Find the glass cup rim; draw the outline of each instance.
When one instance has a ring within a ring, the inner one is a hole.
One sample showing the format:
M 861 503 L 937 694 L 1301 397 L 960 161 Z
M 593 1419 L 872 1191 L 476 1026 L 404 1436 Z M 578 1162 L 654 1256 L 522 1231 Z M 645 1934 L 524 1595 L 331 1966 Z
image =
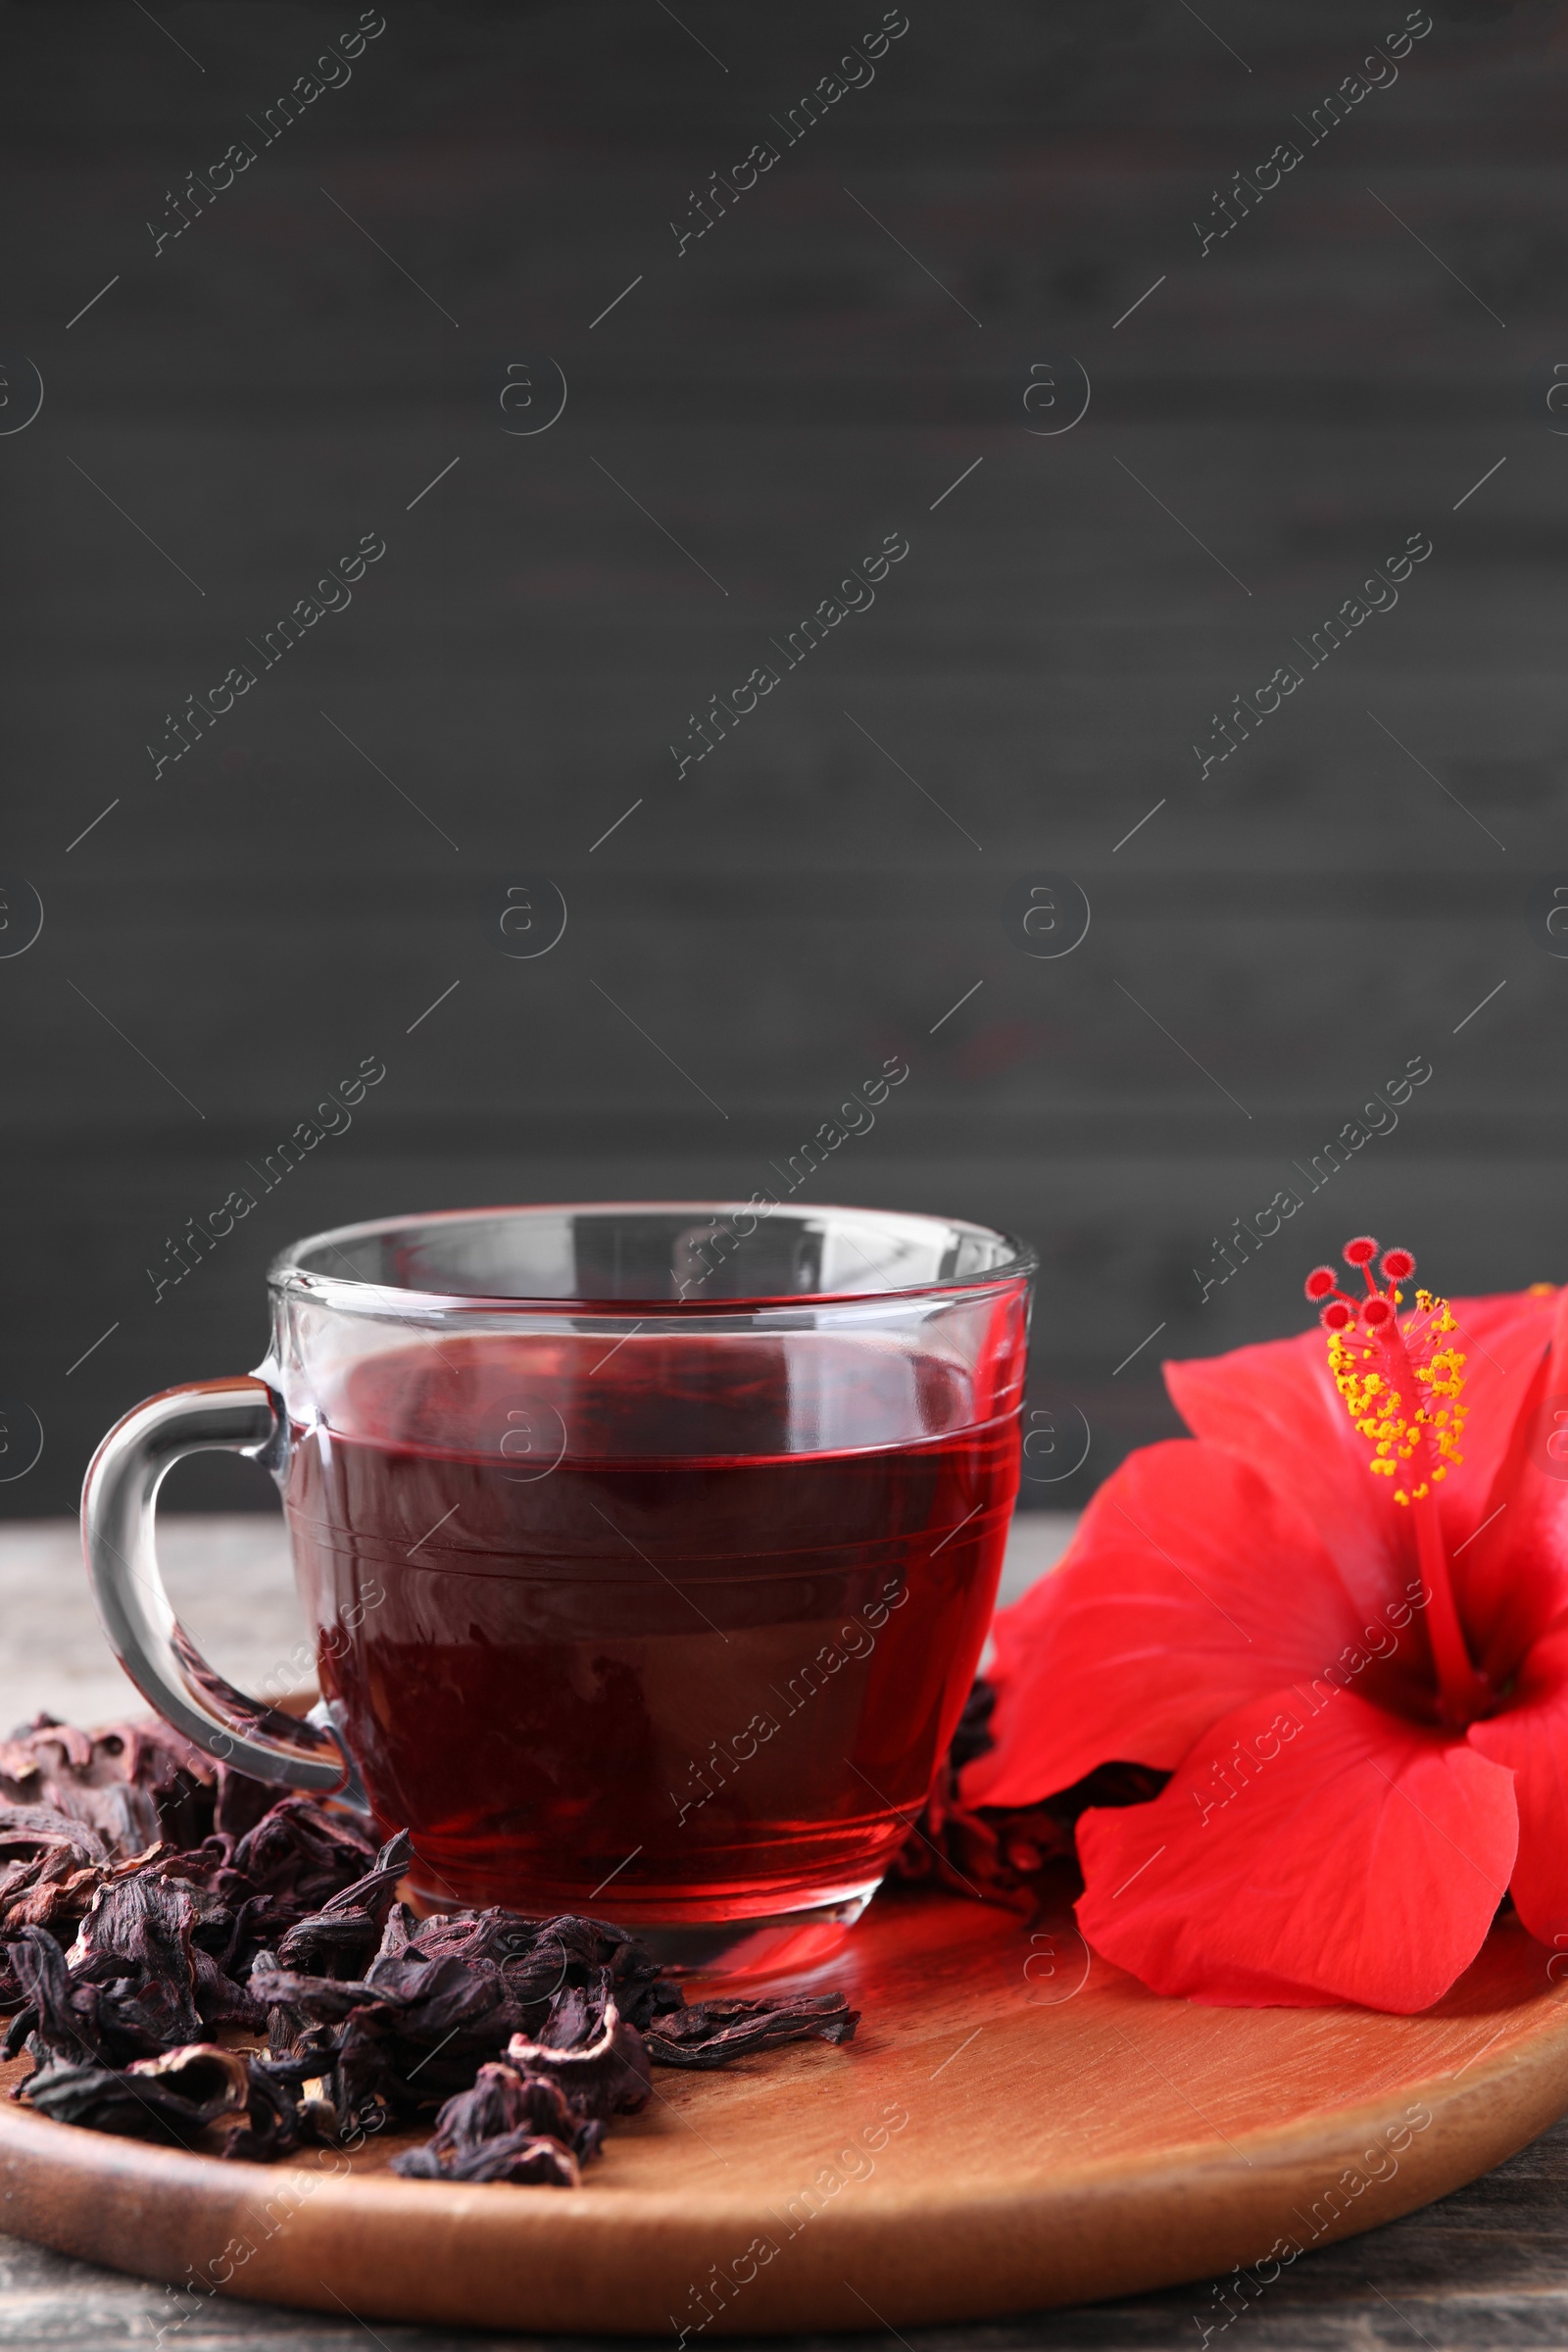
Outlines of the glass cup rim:
M 319 1274 L 300 1263 L 308 1252 L 379 1234 L 488 1218 L 655 1212 L 709 1217 L 758 1214 L 755 1200 L 616 1198 L 612 1200 L 506 1203 L 428 1212 L 407 1212 L 329 1228 L 292 1242 L 270 1260 L 266 1277 L 270 1293 L 350 1312 L 416 1315 L 443 1312 L 556 1314 L 622 1321 L 629 1315 L 674 1320 L 841 1305 L 863 1309 L 894 1301 L 998 1292 L 1034 1276 L 1040 1260 L 1033 1246 L 1004 1231 L 964 1218 L 924 1212 L 860 1207 L 851 1203 L 779 1203 L 771 1213 L 883 1219 L 921 1223 L 1003 1243 L 1009 1253 L 1004 1262 L 983 1271 L 881 1289 L 755 1295 L 717 1298 L 620 1298 L 444 1292 L 371 1281 L 357 1274 Z

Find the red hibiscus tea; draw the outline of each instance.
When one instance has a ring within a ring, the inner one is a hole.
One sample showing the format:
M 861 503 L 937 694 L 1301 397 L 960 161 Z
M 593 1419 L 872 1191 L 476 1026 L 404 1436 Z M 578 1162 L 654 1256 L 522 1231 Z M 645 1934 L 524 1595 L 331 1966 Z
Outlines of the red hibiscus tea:
M 760 1195 L 745 1205 L 643 1204 L 477 1210 L 350 1227 L 298 1244 L 271 1267 L 273 1345 L 258 1374 L 169 1393 L 137 1408 L 106 1439 L 90 1474 L 84 1521 L 89 1561 L 109 1638 L 145 1694 L 184 1733 L 255 1776 L 327 1791 L 354 1766 L 380 1824 L 413 1832 L 415 1888 L 433 1905 L 498 1903 L 526 1912 L 598 1911 L 659 1937 L 666 1961 L 743 1966 L 805 1951 L 857 1917 L 919 1809 L 964 1701 L 988 1627 L 1016 1483 L 1031 1254 L 1003 1235 L 949 1219 L 784 1203 Z M 169 1611 L 157 1576 L 150 1504 L 160 1471 L 184 1452 L 216 1444 L 263 1455 L 279 1475 L 301 1591 L 316 1630 L 322 1700 L 306 1721 L 244 1697 L 209 1668 Z
M 771 1914 L 863 1897 L 906 1834 L 962 1707 L 988 1627 L 1018 1473 L 1017 1411 L 912 1442 L 790 1451 L 790 1414 L 800 1417 L 801 1354 L 768 1338 L 629 1340 L 595 1373 L 602 1342 L 465 1338 L 392 1351 L 354 1368 L 332 1423 L 294 1430 L 286 1503 L 302 1583 L 322 1635 L 320 1676 L 380 1819 L 412 1828 L 421 1892 L 560 1911 L 595 1901 L 633 1925 Z M 955 1369 L 936 1358 L 817 1336 L 808 1385 L 838 1396 L 838 1416 L 886 1427 L 915 1394 L 937 1431 L 962 1418 Z

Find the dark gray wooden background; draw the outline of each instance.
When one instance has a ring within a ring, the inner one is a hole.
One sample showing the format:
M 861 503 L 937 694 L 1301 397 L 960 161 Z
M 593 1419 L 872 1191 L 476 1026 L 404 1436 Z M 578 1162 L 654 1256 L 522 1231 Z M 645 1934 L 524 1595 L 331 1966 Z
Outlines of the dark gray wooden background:
M 882 17 L 879 5 L 386 4 L 386 30 L 269 146 L 253 126 L 357 8 L 109 1 L 3 11 L 7 406 L 4 481 L 12 727 L 1 858 L 18 941 L 37 892 L 43 932 L 0 964 L 6 1107 L 3 1396 L 41 1419 L 42 1459 L 0 1487 L 7 1512 L 68 1510 L 97 1435 L 144 1392 L 257 1360 L 265 1259 L 292 1235 L 358 1215 L 509 1199 L 750 1193 L 892 1052 L 911 1078 L 823 1175 L 817 1194 L 995 1220 L 1041 1246 L 1036 1393 L 1094 1433 L 1086 1467 L 1025 1499 L 1074 1503 L 1128 1446 L 1170 1427 L 1156 1360 L 1299 1327 L 1302 1269 L 1361 1225 L 1410 1244 L 1448 1290 L 1561 1278 L 1564 990 L 1544 920 L 1564 839 L 1564 430 L 1547 398 L 1568 350 L 1563 11 L 1433 0 L 1434 29 L 1317 145 L 1300 125 L 1406 13 L 1396 1 L 920 1 L 875 70 L 683 253 L 671 229 Z M 679 778 L 668 747 L 892 531 L 910 554 L 710 758 Z M 1200 779 L 1194 742 L 1417 532 L 1434 554 L 1235 756 Z M 1205 1303 L 1195 1271 L 1414 1055 L 1434 1072 L 1400 1115 Z M 156 775 L 146 747 L 369 531 L 388 552 L 184 759 Z M 386 1079 L 209 1257 L 154 1302 L 167 1250 L 368 1054 Z M 1094 912 L 1082 946 L 1055 961 L 1022 952 L 1012 896 L 1043 870 L 1075 877 Z M 506 890 L 524 876 L 553 880 L 570 910 L 560 945 L 531 962 L 502 953 Z M 1214 194 L 1294 137 L 1305 160 L 1204 255 Z M 155 254 L 179 191 L 240 138 L 258 160 Z M 219 1462 L 179 1474 L 174 1505 L 267 1500 L 260 1473 Z M 532 436 L 500 404 L 509 365 L 565 414 Z M 1023 406 L 1050 367 L 1057 407 Z

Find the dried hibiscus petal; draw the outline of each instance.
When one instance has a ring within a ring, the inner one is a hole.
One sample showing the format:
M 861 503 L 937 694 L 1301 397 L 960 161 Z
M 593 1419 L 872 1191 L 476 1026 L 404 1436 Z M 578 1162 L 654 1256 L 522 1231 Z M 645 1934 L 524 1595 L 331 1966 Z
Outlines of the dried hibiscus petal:
M 88 1735 L 44 1714 L 0 1745 L 0 1802 L 46 1804 L 97 1830 L 119 1859 L 141 1852 L 161 1838 L 179 1848 L 196 1845 L 214 1826 L 215 1806 L 234 1797 L 241 1781 L 256 1810 L 270 1802 L 270 1791 L 212 1760 L 171 1727 L 152 1717 L 118 1723 Z
M 234 1982 L 206 1950 L 193 1941 L 190 1947 L 195 2004 L 204 2025 L 211 2029 L 230 2025 L 253 2031 L 264 2031 L 267 2022 L 266 2011 L 243 1986 Z
M 370 1969 L 370 1982 L 380 1995 L 397 1999 L 398 2009 L 388 2025 L 387 2043 L 390 2062 L 408 2086 L 404 2096 L 411 2104 L 427 2104 L 471 2083 L 477 2065 L 499 2057 L 521 2016 L 499 1972 L 474 1972 L 453 1957 L 424 1962 L 411 1952 L 400 1958 L 380 1960 Z
M 648 2051 L 640 2033 L 620 2017 L 608 1969 L 599 1971 L 590 1986 L 565 1986 L 552 2001 L 549 2015 L 537 2040 L 515 2033 L 507 2046 L 507 2062 L 519 2073 L 540 2074 L 556 2082 L 581 2113 L 608 2121 L 613 2115 L 639 2112 L 651 2096 L 651 2073 Z
M 109 2055 L 122 2061 L 200 2040 L 203 2021 L 195 2001 L 195 1973 L 190 1939 L 196 1914 L 187 1888 L 151 1872 L 101 1886 L 69 1953 L 74 1988 L 95 1990 L 98 2031 Z
M 194 2044 L 171 2050 L 122 2070 L 49 2056 L 24 2087 L 28 2102 L 54 2120 L 124 2135 L 189 2145 L 192 2136 L 220 2117 L 237 2111 L 248 2099 L 246 2063 L 236 2054 L 210 2044 Z
M 290 1926 L 278 1946 L 278 1960 L 284 1969 L 321 1976 L 360 1977 L 375 1954 L 387 1917 L 393 1905 L 397 1884 L 406 1871 L 412 1856 L 412 1842 L 405 1830 L 386 1842 L 368 1870 L 341 1888 L 318 1910 Z
M 837 2044 L 853 2039 L 860 2017 L 842 1992 L 773 1998 L 738 1998 L 701 2003 L 662 2016 L 643 2030 L 649 2055 L 656 2064 L 701 2069 L 714 2069 L 737 2057 L 795 2040 L 813 2036 Z
M 223 2152 L 226 2159 L 268 2163 L 297 2147 L 301 2136 L 300 2099 L 298 2089 L 286 2071 L 264 2059 L 248 2059 L 245 2124 L 230 2135 Z
M 507 2182 L 518 2185 L 580 2186 L 581 2171 L 570 2150 L 554 2138 L 520 2132 L 482 2143 L 463 2157 L 445 2166 L 432 2153 L 435 2142 L 391 2159 L 391 2169 L 404 2177 L 469 2182 Z
M 482 2066 L 472 2088 L 448 2099 L 439 2112 L 432 2140 L 392 2160 L 392 2169 L 404 2177 L 470 2181 L 502 2180 L 576 2186 L 580 2179 L 579 2166 L 598 2152 L 606 2130 L 602 2121 L 577 2115 L 558 2083 L 544 2077 L 525 2075 L 506 2063 Z M 551 2149 L 566 2163 L 552 2163 Z
M 0 1885 L 0 1937 L 30 1924 L 49 1928 L 63 1943 L 74 1936 L 103 1886 L 132 1875 L 161 1860 L 169 1851 L 161 1842 L 129 1860 L 71 1868 L 63 1854 L 40 1862 L 36 1871 L 25 1873 L 31 1882 L 23 1891 L 18 1881 L 12 1881 L 9 1900 L 5 1886 Z M 0 1986 L 0 2010 L 13 2006 Z
M 204 2119 L 210 2122 L 244 2105 L 248 2094 L 247 2063 L 240 2054 L 212 2043 L 196 2043 L 163 2053 L 156 2057 L 133 2062 L 125 2071 L 137 2080 L 156 2083 L 166 2091 L 174 2092 L 196 2106 L 209 2110 Z
M 270 2007 L 278 2006 L 298 2012 L 316 2025 L 343 2022 L 358 2009 L 376 2006 L 379 1997 L 388 2007 L 396 2003 L 397 1995 L 378 1996 L 376 1988 L 363 1981 L 307 1976 L 278 1969 L 268 1969 L 258 1964 L 250 1979 L 250 1988 L 257 1999 Z
M 997 1693 L 983 1677 L 974 1683 L 960 1723 L 923 1809 L 894 1862 L 889 1880 L 940 1885 L 952 1891 L 996 1902 L 1028 1916 L 1038 1910 L 1041 1898 L 1038 1875 L 1053 1863 L 1075 1865 L 1074 1824 L 1090 1807 L 1118 1808 L 1151 1801 L 1168 1782 L 1168 1773 L 1133 1763 L 1109 1762 L 1039 1805 L 966 1808 L 958 1794 L 958 1773 L 994 1746 L 990 1727 Z
M 114 1858 L 104 1838 L 91 1827 L 46 1804 L 0 1805 L 0 1889 L 6 1886 L 10 1870 L 19 1862 L 41 1865 L 64 1850 L 74 1865 L 106 1864 Z
M 375 1866 L 376 1846 L 345 1814 L 330 1813 L 303 1795 L 280 1798 L 233 1847 L 232 1868 L 249 1883 L 249 1890 L 293 1898 L 295 1918 L 321 1908 L 332 1896 Z
M 98 2034 L 95 1998 L 87 1992 L 78 1993 L 59 1942 L 43 1928 L 30 1926 L 21 1930 L 8 1943 L 8 1956 L 24 1998 L 0 2047 L 0 2057 L 14 2057 L 25 2044 L 73 2062 L 87 2056 L 103 2062 L 107 2057 Z

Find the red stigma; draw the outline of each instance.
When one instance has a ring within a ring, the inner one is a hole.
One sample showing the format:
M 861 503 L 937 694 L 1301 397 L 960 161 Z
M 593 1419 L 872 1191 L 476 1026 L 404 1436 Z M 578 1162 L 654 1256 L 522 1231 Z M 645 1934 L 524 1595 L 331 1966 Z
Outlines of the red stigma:
M 1413 1253 L 1403 1249 L 1393 1249 L 1386 1252 L 1382 1260 L 1382 1272 L 1387 1279 L 1395 1283 L 1402 1282 L 1410 1278 L 1416 1270 L 1416 1261 Z
M 1380 1332 L 1396 1323 L 1396 1311 L 1391 1299 L 1379 1295 L 1367 1300 L 1361 1310 L 1364 1327 L 1370 1332 Z
M 1342 1299 L 1335 1298 L 1321 1310 L 1320 1321 L 1324 1328 L 1331 1331 L 1343 1331 L 1354 1321 L 1353 1309 Z
M 1350 1240 L 1345 1247 L 1343 1253 L 1346 1262 L 1353 1267 L 1364 1268 L 1376 1257 L 1379 1245 L 1371 1236 L 1361 1236 Z
M 1312 1270 L 1305 1279 L 1304 1290 L 1307 1299 L 1315 1303 L 1333 1295 L 1337 1288 L 1337 1276 L 1330 1266 L 1320 1266 Z

